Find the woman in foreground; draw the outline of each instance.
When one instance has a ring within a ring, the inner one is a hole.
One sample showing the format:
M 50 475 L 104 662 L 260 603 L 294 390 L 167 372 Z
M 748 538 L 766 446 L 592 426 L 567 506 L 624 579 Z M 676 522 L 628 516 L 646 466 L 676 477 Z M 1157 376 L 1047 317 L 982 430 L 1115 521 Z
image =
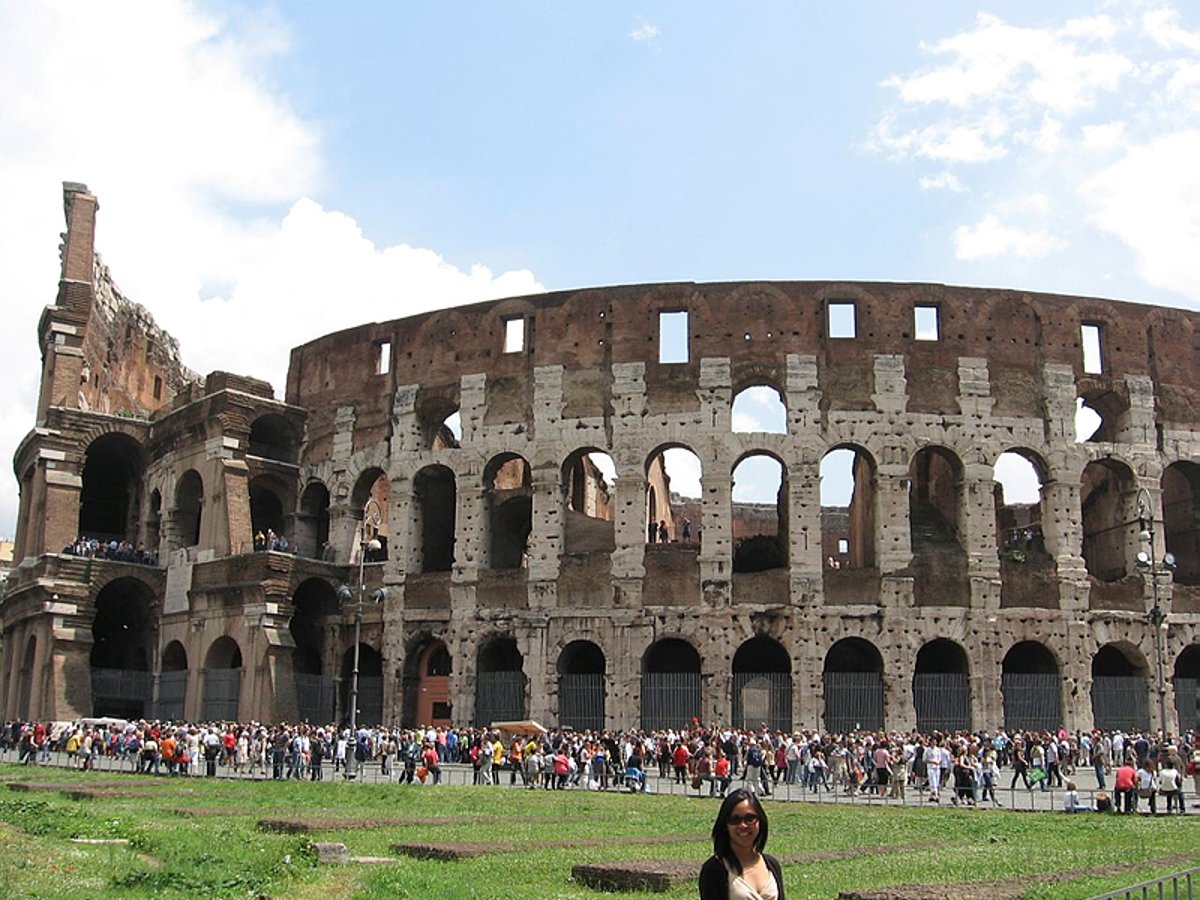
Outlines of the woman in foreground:
M 704 863 L 699 876 L 699 895 L 702 900 L 785 900 L 781 867 L 777 859 L 762 852 L 767 840 L 768 826 L 766 814 L 758 798 L 753 792 L 738 788 L 727 795 L 719 811 L 712 831 L 714 854 Z

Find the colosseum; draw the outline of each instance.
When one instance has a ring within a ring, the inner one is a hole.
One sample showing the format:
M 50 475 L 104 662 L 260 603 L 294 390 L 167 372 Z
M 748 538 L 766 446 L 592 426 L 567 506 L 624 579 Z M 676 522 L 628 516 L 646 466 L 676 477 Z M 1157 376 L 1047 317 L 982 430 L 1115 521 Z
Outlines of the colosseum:
M 59 291 L 38 324 L 43 369 L 35 423 L 14 456 L 21 497 L 14 568 L 2 606 L 4 716 L 62 719 L 101 714 L 197 719 L 345 721 L 357 678 L 357 721 L 414 725 L 531 718 L 577 728 L 675 727 L 695 719 L 783 729 L 1073 727 L 1188 729 L 1200 725 L 1200 437 L 1195 409 L 1200 372 L 1200 313 L 1099 299 L 938 285 L 835 282 L 670 283 L 575 290 L 487 302 L 352 328 L 293 348 L 282 402 L 264 381 L 217 371 L 200 378 L 182 366 L 178 344 L 120 292 L 94 250 L 97 199 L 81 184 L 67 183 Z M 1092 426 L 1077 426 L 1079 407 L 1092 411 Z

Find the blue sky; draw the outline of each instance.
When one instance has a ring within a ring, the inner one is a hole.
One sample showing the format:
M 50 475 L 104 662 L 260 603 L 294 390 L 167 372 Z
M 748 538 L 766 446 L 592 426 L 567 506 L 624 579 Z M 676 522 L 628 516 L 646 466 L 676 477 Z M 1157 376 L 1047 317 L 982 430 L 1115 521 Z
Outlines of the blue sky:
M 0 292 L 9 315 L 0 372 L 10 389 L 0 404 L 0 449 L 7 460 L 32 423 L 38 376 L 37 316 L 55 297 L 62 180 L 85 181 L 101 201 L 98 248 L 122 289 L 180 339 L 185 362 L 201 373 L 220 367 L 267 378 L 281 391 L 289 347 L 337 328 L 507 294 L 590 285 L 674 280 L 795 279 L 915 280 L 1087 294 L 1197 308 L 1200 279 L 1200 13 L 1181 2 L 639 3 L 396 4 L 0 1 Z M 0 485 L 0 535 L 12 534 L 17 488 L 6 463 Z

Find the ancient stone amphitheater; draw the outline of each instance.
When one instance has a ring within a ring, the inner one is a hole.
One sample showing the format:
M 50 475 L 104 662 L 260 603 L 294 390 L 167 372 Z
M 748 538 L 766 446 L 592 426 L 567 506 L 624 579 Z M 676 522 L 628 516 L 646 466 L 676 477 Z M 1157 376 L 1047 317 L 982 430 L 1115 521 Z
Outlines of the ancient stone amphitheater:
M 187 719 L 346 720 L 357 660 L 357 721 L 413 725 L 531 718 L 580 728 L 675 727 L 695 719 L 784 729 L 1057 727 L 1196 728 L 1200 647 L 1200 450 L 1196 406 L 1200 367 L 1200 314 L 1098 299 L 927 284 L 768 282 L 618 286 L 513 298 L 357 327 L 293 349 L 283 402 L 263 382 L 218 371 L 200 379 L 181 365 L 177 343 L 117 290 L 92 247 L 97 202 L 84 185 L 67 184 L 61 284 L 38 329 L 44 367 L 36 421 L 14 457 L 21 492 L 15 568 L 2 607 L 4 716 L 151 715 Z M 1093 413 L 1092 426 L 1077 426 L 1080 405 Z

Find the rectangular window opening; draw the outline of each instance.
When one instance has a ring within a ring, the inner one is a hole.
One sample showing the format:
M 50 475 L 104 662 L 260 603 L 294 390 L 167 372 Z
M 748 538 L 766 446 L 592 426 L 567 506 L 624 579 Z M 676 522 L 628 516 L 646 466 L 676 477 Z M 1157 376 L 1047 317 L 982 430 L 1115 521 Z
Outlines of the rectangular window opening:
M 914 309 L 914 329 L 915 339 L 919 341 L 936 341 L 940 340 L 939 325 L 939 307 L 930 305 L 916 305 Z
M 668 364 L 687 363 L 689 359 L 688 334 L 689 324 L 689 314 L 686 310 L 659 312 L 659 362 Z
M 1083 365 L 1085 373 L 1100 374 L 1104 371 L 1103 366 L 1101 332 L 1101 326 L 1096 324 L 1086 324 L 1081 325 L 1081 338 L 1083 353 Z
M 504 341 L 504 353 L 518 353 L 524 351 L 525 339 L 525 321 L 523 317 L 505 318 L 504 323 L 505 334 Z
M 391 342 L 383 341 L 377 345 L 379 350 L 376 367 L 376 374 L 383 375 L 389 373 L 391 360 Z
M 830 301 L 828 305 L 828 337 L 837 339 L 857 337 L 856 304 L 851 301 Z
M 155 376 L 153 387 L 153 398 L 156 400 L 161 400 L 162 396 L 162 390 L 163 382 L 161 376 Z
M 841 555 L 846 555 L 849 551 L 849 544 L 848 539 L 838 539 L 838 553 Z

